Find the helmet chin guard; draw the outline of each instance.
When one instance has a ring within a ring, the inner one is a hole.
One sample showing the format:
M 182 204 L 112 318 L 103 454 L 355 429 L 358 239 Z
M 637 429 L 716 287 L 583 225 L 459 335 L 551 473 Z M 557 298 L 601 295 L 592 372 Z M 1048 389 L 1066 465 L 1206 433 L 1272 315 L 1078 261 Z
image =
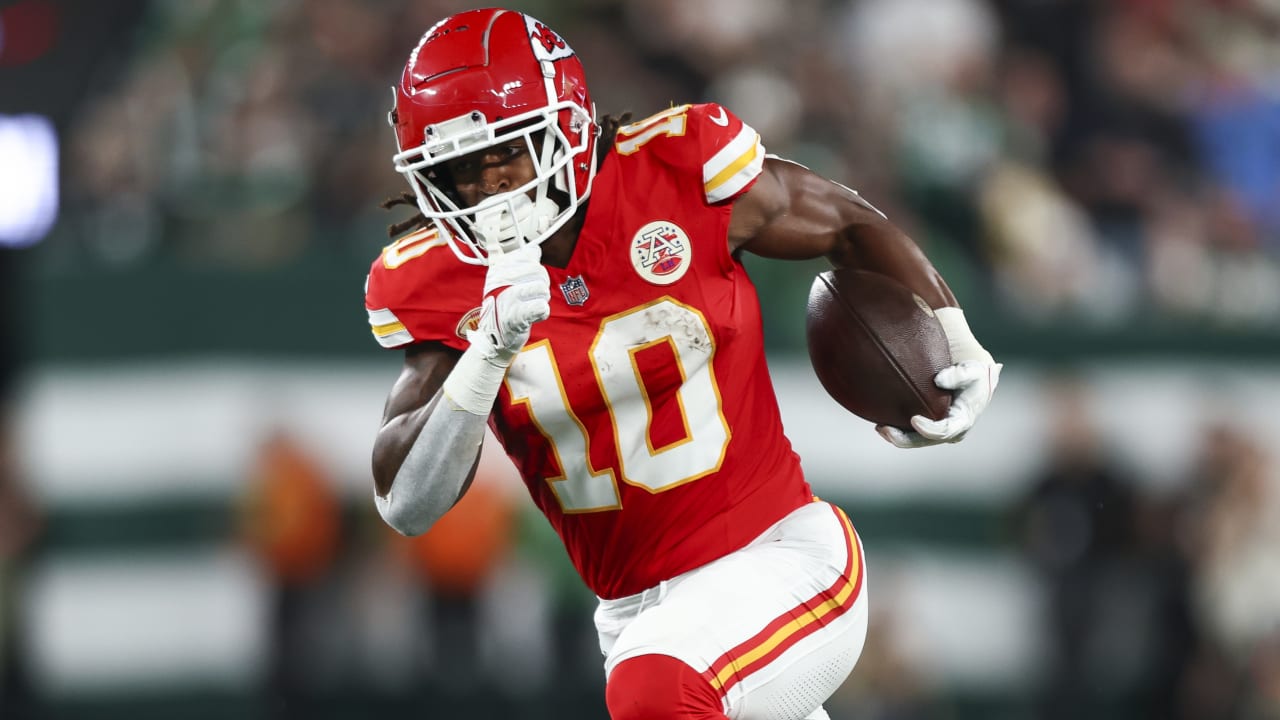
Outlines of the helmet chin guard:
M 410 55 L 395 93 L 395 107 L 389 117 L 396 132 L 398 150 L 392 161 L 414 191 L 420 211 L 434 223 L 461 261 L 485 265 L 490 252 L 508 252 L 526 244 L 540 244 L 564 225 L 588 197 L 596 169 L 595 140 L 599 133 L 580 62 L 566 43 L 545 25 L 522 13 L 496 9 L 461 12 L 430 28 Z M 444 163 L 480 150 L 522 140 L 534 165 L 535 177 L 521 186 L 464 207 L 444 168 Z

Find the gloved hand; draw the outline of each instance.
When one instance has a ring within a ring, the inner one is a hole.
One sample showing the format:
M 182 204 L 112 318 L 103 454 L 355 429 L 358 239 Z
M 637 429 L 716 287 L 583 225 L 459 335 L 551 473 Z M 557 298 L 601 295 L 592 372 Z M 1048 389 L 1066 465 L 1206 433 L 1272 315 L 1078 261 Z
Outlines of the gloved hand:
M 915 448 L 960 441 L 973 426 L 990 401 L 997 386 L 1003 365 L 995 362 L 992 356 L 974 338 L 960 308 L 939 308 L 935 312 L 947 336 L 951 351 L 953 365 L 943 369 L 935 377 L 934 382 L 938 387 L 953 391 L 953 398 L 947 416 L 936 421 L 921 415 L 914 416 L 911 421 L 914 432 L 884 425 L 877 426 L 876 431 L 889 442 L 900 448 Z
M 528 340 L 533 323 L 546 319 L 550 313 L 550 280 L 546 269 L 540 262 L 541 250 L 538 245 L 529 244 L 509 253 L 491 252 L 484 285 L 484 296 L 477 328 L 468 332 L 468 340 L 485 358 L 496 365 L 507 366 Z

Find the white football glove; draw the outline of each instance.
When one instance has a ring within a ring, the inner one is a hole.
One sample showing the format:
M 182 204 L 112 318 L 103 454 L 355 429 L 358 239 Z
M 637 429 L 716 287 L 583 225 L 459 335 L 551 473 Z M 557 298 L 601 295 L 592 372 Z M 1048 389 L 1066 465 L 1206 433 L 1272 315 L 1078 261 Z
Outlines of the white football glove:
M 991 354 L 981 346 L 973 335 L 960 309 L 947 307 L 934 310 L 949 341 L 953 364 L 939 372 L 933 380 L 938 387 L 954 392 L 947 416 L 936 421 L 922 415 L 914 416 L 911 421 L 914 432 L 885 425 L 877 426 L 876 431 L 889 442 L 900 448 L 915 448 L 960 441 L 973 426 L 990 401 L 997 386 L 1003 365 L 995 362 Z
M 466 333 L 471 346 L 462 354 L 443 384 L 443 392 L 457 408 L 482 417 L 489 415 L 506 372 L 512 361 L 528 340 L 532 324 L 550 317 L 550 277 L 540 261 L 541 251 L 538 245 L 527 245 L 504 255 L 494 244 L 490 251 L 480 315 L 477 328 Z
M 533 323 L 546 319 L 550 313 L 550 280 L 547 270 L 540 262 L 541 246 L 529 244 L 509 253 L 491 252 L 484 285 L 484 293 L 478 327 L 468 332 L 468 340 L 487 360 L 507 367 L 528 340 Z

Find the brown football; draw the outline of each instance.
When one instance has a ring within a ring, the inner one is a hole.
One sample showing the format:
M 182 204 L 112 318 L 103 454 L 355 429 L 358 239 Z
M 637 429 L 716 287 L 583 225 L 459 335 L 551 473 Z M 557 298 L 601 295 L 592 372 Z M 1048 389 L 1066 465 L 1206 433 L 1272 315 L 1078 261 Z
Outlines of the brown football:
M 946 415 L 952 395 L 934 384 L 935 374 L 952 363 L 948 343 L 940 323 L 925 301 L 899 282 L 882 274 L 845 268 L 821 273 L 815 278 L 809 294 L 806 321 L 807 351 L 816 374 L 828 394 L 847 410 L 871 422 L 910 430 L 910 417 L 920 414 L 938 420 Z

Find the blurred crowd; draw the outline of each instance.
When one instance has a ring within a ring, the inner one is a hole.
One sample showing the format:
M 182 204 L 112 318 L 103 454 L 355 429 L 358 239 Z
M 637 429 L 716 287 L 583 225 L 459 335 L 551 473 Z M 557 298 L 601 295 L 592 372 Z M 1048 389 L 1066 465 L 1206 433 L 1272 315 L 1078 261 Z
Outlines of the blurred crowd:
M 418 714 L 429 707 L 433 717 L 581 717 L 594 715 L 602 705 L 602 662 L 591 620 L 594 599 L 581 585 L 549 526 L 529 503 L 510 466 L 492 442 L 487 446 L 476 479 L 463 499 L 425 535 L 407 539 L 390 530 L 365 503 L 343 508 L 334 476 L 285 430 L 266 438 L 246 485 L 236 537 L 258 564 L 273 595 L 270 611 L 271 651 L 260 686 L 269 718 L 358 716 L 379 705 L 392 714 Z M 360 707 L 338 709 L 346 698 Z
M 912 233 L 970 302 L 988 300 L 1025 320 L 1118 325 L 1149 316 L 1266 330 L 1280 317 L 1280 2 L 1273 0 L 649 0 L 568 0 L 512 3 L 557 27 L 584 59 L 599 113 L 647 115 L 675 103 L 715 100 L 731 107 L 760 131 L 767 147 L 856 188 Z M 384 240 L 388 214 L 374 208 L 403 182 L 389 168 L 394 141 L 385 124 L 391 85 L 420 33 L 440 17 L 472 4 L 453 0 L 201 1 L 148 3 L 122 62 L 98 64 L 99 81 L 68 129 L 65 213 L 52 263 L 131 265 L 166 256 L 199 265 L 253 270 L 283 266 L 305 254 L 332 252 L 367 259 Z
M 1206 412 L 1198 449 L 1181 477 L 1164 479 L 1157 489 L 1143 470 L 1120 460 L 1117 449 L 1099 428 L 1085 384 L 1065 376 L 1046 388 L 1044 410 L 1053 420 L 1050 449 L 1040 474 L 1030 479 L 1028 494 L 1012 510 L 1013 540 L 1043 583 L 1047 599 L 1044 618 L 1052 644 L 1047 649 L 1047 670 L 1035 703 L 1037 717 L 1047 720 L 1087 717 L 1191 719 L 1195 718 L 1280 718 L 1280 562 L 1280 500 L 1275 463 L 1258 439 L 1237 422 Z

